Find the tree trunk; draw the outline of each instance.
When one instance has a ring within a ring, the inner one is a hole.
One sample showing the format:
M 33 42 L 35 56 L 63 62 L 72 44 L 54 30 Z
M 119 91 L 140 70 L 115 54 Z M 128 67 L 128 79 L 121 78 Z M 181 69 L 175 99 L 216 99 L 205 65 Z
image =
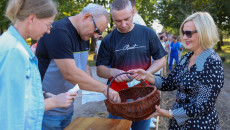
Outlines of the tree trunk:
M 221 45 L 220 40 L 217 44 L 217 50 L 219 51 L 223 50 L 221 48 Z
M 221 30 L 220 37 L 220 42 L 221 46 L 224 46 L 223 37 L 222 31 Z
M 90 51 L 95 51 L 96 39 L 95 38 L 91 38 L 90 49 Z

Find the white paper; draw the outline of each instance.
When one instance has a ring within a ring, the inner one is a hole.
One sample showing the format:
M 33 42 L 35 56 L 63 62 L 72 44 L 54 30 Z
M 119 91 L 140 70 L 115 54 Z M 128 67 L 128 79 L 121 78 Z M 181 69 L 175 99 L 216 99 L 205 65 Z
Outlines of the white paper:
M 77 84 L 74 86 L 75 87 L 67 91 L 70 92 L 76 92 L 77 93 L 80 89 L 78 84 Z
M 89 91 L 82 90 L 82 104 L 84 104 L 90 102 L 102 101 L 106 99 L 107 99 L 103 93 L 101 93 Z
M 138 81 L 135 79 L 131 80 L 133 81 L 127 83 L 128 87 L 132 87 L 140 83 L 140 81 Z

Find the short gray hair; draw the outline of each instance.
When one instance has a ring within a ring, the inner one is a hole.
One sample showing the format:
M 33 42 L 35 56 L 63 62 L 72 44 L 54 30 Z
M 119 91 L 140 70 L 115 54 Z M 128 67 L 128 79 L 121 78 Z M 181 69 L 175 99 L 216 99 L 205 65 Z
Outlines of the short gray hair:
M 102 6 L 98 4 L 95 4 L 91 3 L 89 4 L 85 7 L 84 7 L 80 13 L 81 14 L 83 15 L 89 13 L 93 16 L 94 20 L 97 21 L 100 17 L 104 15 L 109 21 L 109 15 L 107 10 Z
M 132 6 L 130 1 L 128 0 L 114 0 L 112 4 L 110 6 L 110 10 L 112 15 L 113 10 L 119 11 L 125 9 L 127 6 L 129 8 L 132 13 Z

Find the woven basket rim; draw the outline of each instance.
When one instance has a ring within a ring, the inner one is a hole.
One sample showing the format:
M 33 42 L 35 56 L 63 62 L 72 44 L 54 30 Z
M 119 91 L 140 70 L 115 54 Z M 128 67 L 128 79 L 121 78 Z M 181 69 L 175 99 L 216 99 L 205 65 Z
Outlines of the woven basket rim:
M 155 89 L 150 93 L 144 97 L 140 99 L 135 100 L 131 102 L 122 102 L 120 103 L 111 101 L 107 99 L 106 100 L 110 102 L 110 103 L 116 105 L 114 104 L 118 105 L 127 104 L 131 104 L 144 100 L 149 97 L 157 91 L 157 88 L 155 86 L 151 85 L 146 85 L 148 86 L 134 86 L 136 87 L 140 87 L 138 88 L 145 87 L 151 87 Z M 130 88 L 125 88 L 128 89 L 132 89 Z

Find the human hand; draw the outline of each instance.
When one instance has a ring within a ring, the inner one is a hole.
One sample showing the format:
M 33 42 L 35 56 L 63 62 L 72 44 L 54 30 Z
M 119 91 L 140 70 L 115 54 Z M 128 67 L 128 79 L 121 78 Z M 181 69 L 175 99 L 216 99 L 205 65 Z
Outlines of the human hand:
M 169 112 L 168 110 L 162 109 L 158 106 L 156 105 L 155 107 L 156 111 L 157 112 L 155 112 L 149 116 L 146 120 L 151 118 L 154 117 L 158 116 L 165 117 L 170 117 Z
M 121 75 L 120 75 L 114 79 L 116 80 L 114 81 L 119 82 L 130 81 L 130 80 L 129 76 L 130 78 L 129 74 L 123 74 Z M 112 76 L 114 77 L 119 74 L 125 72 L 125 71 L 117 69 L 113 69 Z
M 120 103 L 121 101 L 119 94 L 119 93 L 114 90 L 110 88 L 109 89 L 109 98 L 107 94 L 107 89 L 105 89 L 103 93 L 104 93 L 105 96 L 114 102 Z
M 127 71 L 135 74 L 131 75 L 131 77 L 136 79 L 136 80 L 140 81 L 141 79 L 146 80 L 146 79 L 148 75 L 148 74 L 145 70 L 141 69 L 135 69 Z
M 75 92 L 68 92 L 64 93 L 61 93 L 57 95 L 51 97 L 53 101 L 55 107 L 69 107 L 74 100 L 75 96 L 76 98 L 77 93 Z

